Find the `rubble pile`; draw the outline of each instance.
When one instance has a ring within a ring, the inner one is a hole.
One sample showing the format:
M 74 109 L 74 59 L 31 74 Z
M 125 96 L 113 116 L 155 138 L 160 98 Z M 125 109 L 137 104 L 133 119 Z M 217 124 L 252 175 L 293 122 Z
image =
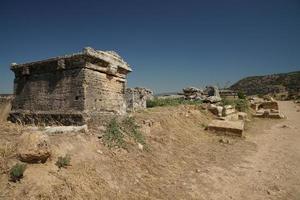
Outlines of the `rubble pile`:
M 242 136 L 244 128 L 244 123 L 247 118 L 247 114 L 242 112 L 238 113 L 233 105 L 222 105 L 221 101 L 222 101 L 219 90 L 216 86 L 207 86 L 204 90 L 194 87 L 183 88 L 183 95 L 186 100 L 192 100 L 190 101 L 200 100 L 204 102 L 203 107 L 209 111 L 216 116 L 216 119 L 211 122 L 208 126 L 207 129 L 211 131 L 218 132 L 222 132 L 222 134 L 226 134 L 238 136 Z
M 183 89 L 183 94 L 185 99 L 188 100 L 201 100 L 205 102 L 214 103 L 220 102 L 222 100 L 219 93 L 219 89 L 215 86 L 209 86 L 204 90 L 194 87 L 188 87 Z
M 237 112 L 233 105 L 225 105 L 223 106 L 221 102 L 223 100 L 220 96 L 219 89 L 215 86 L 207 86 L 205 90 L 204 91 L 199 89 L 190 87 L 191 88 L 186 88 L 183 90 L 185 95 L 186 99 L 190 99 L 192 100 L 196 98 L 203 100 L 204 103 L 207 103 L 207 107 L 206 107 L 210 112 L 219 117 L 226 117 L 230 115 L 238 113 Z
M 188 100 L 204 100 L 204 91 L 201 89 L 194 87 L 188 87 L 183 89 L 184 98 Z
M 204 91 L 204 93 L 206 97 L 205 101 L 211 103 L 216 103 L 221 101 L 223 99 L 220 97 L 219 90 L 216 86 L 208 86 Z

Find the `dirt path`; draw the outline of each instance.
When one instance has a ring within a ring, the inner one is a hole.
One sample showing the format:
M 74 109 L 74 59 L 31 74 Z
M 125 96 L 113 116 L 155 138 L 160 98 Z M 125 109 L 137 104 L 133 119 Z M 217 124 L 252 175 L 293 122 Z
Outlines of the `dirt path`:
M 208 199 L 235 199 L 254 200 L 269 199 L 292 200 L 300 200 L 300 112 L 298 112 L 295 104 L 291 102 L 280 102 L 280 107 L 283 113 L 287 116 L 287 120 L 281 120 L 277 121 L 271 120 L 263 120 L 255 121 L 250 129 L 246 133 L 247 140 L 254 142 L 257 146 L 257 152 L 246 157 L 243 162 L 235 166 L 229 171 L 216 167 L 209 171 L 207 175 L 211 180 L 216 180 L 212 184 L 218 192 L 213 193 Z

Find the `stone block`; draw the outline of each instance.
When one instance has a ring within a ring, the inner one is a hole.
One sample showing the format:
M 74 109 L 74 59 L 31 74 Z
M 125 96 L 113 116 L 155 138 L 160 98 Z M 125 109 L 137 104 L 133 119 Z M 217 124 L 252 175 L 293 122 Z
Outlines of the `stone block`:
M 50 140 L 48 136 L 39 132 L 34 132 L 30 133 L 23 133 L 20 138 L 19 140 L 18 147 L 18 151 L 17 153 L 20 160 L 24 162 L 33 163 L 37 163 L 41 162 L 44 163 L 50 157 L 51 153 Z
M 147 104 L 147 100 L 150 100 L 154 98 L 153 96 L 153 92 L 150 90 L 149 89 L 136 87 L 137 88 L 127 88 L 125 92 L 125 97 L 126 101 L 127 111 L 131 112 L 134 111 L 145 109 L 147 107 L 146 102 Z
M 279 110 L 279 107 L 277 102 L 275 101 L 265 101 L 267 102 L 263 102 L 259 104 L 257 109 L 272 109 Z
M 236 112 L 235 108 L 231 105 L 225 105 L 223 109 L 223 112 L 225 116 L 226 116 L 236 113 Z
M 244 122 L 242 121 L 236 121 L 218 120 L 213 120 L 208 126 L 208 130 L 227 135 L 232 135 L 241 137 L 243 135 L 244 127 Z
M 243 112 L 238 112 L 238 119 L 241 120 L 246 121 L 247 119 L 247 115 L 248 117 L 247 113 Z
M 208 107 L 207 107 L 210 112 L 215 115 L 219 117 L 222 117 L 223 108 L 222 106 L 218 106 L 214 104 L 209 104 Z
M 258 111 L 253 115 L 253 117 L 262 118 L 278 119 L 283 119 L 285 116 L 278 111 L 274 112 L 273 113 L 270 109 L 264 110 L 262 109 Z

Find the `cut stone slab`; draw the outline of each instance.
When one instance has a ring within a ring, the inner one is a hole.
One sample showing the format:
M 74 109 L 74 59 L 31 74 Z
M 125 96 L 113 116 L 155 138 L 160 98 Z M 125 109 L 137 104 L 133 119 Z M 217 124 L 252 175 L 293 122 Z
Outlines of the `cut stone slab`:
M 253 116 L 253 117 L 262 118 L 280 119 L 284 119 L 282 118 L 286 117 L 282 114 L 278 112 L 280 111 L 276 112 L 272 112 L 269 110 L 264 110 L 263 112 L 261 111 L 257 111 Z
M 221 117 L 222 115 L 223 107 L 222 106 L 218 106 L 214 104 L 209 104 L 208 106 L 208 110 L 215 115 Z
M 236 113 L 235 113 L 225 116 L 225 120 L 230 121 L 235 121 L 239 120 L 238 114 Z
M 244 129 L 244 122 L 242 121 L 235 121 L 217 120 L 213 120 L 208 126 L 208 130 L 211 131 L 217 132 L 218 133 L 222 133 L 226 135 L 233 135 L 241 137 L 243 133 Z
M 241 120 L 246 121 L 247 119 L 247 115 L 248 117 L 247 113 L 243 112 L 239 112 L 238 115 L 238 119 Z
M 44 128 L 46 129 L 42 132 L 49 134 L 49 133 L 51 134 L 56 133 L 73 132 L 87 132 L 88 130 L 88 129 L 87 125 L 82 125 L 84 126 L 49 126 Z
M 223 109 L 223 114 L 226 116 L 236 113 L 236 111 L 234 107 L 230 105 L 225 105 Z
M 279 107 L 277 102 L 273 101 L 267 101 L 262 103 L 261 102 L 258 106 L 258 109 L 270 109 L 279 110 Z

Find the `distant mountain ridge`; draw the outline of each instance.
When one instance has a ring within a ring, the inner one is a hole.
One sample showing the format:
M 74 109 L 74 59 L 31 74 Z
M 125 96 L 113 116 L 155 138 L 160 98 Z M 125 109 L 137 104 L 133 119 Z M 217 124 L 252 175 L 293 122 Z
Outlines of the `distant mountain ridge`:
M 247 77 L 243 79 L 240 80 L 231 86 L 230 89 L 237 91 L 242 91 L 246 94 L 248 95 L 252 95 L 261 94 L 261 95 L 270 94 L 282 93 L 286 92 L 290 95 L 299 95 L 300 91 L 300 71 L 296 71 L 294 72 L 284 73 L 268 75 L 260 76 L 255 76 Z

